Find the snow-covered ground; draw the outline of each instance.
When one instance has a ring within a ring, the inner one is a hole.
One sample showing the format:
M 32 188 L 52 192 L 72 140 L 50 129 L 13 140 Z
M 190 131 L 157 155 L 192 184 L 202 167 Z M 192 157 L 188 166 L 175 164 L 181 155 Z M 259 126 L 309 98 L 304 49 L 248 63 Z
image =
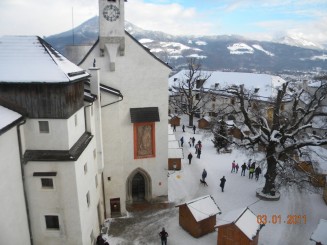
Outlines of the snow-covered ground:
M 248 156 L 242 151 L 235 149 L 231 153 L 217 154 L 211 140 L 211 136 L 205 130 L 197 130 L 195 135 L 191 128 L 185 127 L 186 132 L 184 134 L 180 126 L 175 133 L 177 140 L 184 136 L 184 158 L 182 162 L 182 170 L 174 172 L 169 170 L 169 201 L 178 204 L 209 194 L 213 197 L 223 214 L 217 216 L 217 223 L 228 212 L 248 206 L 256 215 L 266 215 L 269 222 L 273 215 L 280 216 L 281 224 L 267 223 L 260 232 L 259 239 L 259 245 L 315 245 L 309 238 L 321 219 L 327 219 L 327 206 L 323 200 L 322 195 L 305 190 L 298 190 L 293 187 L 280 189 L 281 195 L 280 201 L 268 201 L 259 200 L 255 194 L 256 189 L 264 186 L 264 178 L 261 173 L 259 180 L 249 179 L 246 172 L 246 176 L 240 176 L 240 169 L 237 174 L 231 172 L 231 164 L 234 159 L 240 165 L 250 157 L 255 160 L 259 160 L 259 155 Z M 110 220 L 109 240 L 111 245 L 144 244 L 161 244 L 158 234 L 163 226 L 169 234 L 168 245 L 202 245 L 217 244 L 217 230 L 200 238 L 194 238 L 179 226 L 178 215 L 178 208 L 172 208 L 139 214 L 129 213 L 128 217 Z M 194 136 L 196 141 L 201 140 L 203 145 L 201 159 L 196 159 L 194 147 L 188 147 L 188 139 Z M 287 224 L 288 215 L 300 215 L 302 223 L 306 220 L 306 224 Z M 208 174 L 206 180 L 209 186 L 205 187 L 199 182 L 204 167 Z M 225 191 L 221 192 L 219 185 L 221 176 L 226 177 Z M 192 151 L 193 157 L 191 165 L 188 164 L 187 155 Z M 124 222 L 121 226 L 115 225 Z

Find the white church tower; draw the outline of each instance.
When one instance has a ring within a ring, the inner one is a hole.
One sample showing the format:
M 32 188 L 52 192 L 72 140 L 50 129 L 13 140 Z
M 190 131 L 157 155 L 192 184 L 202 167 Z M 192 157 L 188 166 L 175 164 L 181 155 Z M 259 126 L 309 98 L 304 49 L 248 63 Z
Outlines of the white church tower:
M 168 195 L 167 167 L 168 157 L 168 139 L 167 135 L 168 113 L 168 77 L 172 68 L 152 54 L 124 29 L 124 5 L 127 1 L 121 0 L 99 0 L 99 38 L 79 64 L 82 68 L 87 69 L 93 65 L 99 68 L 99 72 L 101 92 L 102 133 L 103 143 L 104 169 L 103 175 L 106 217 L 111 217 L 123 215 L 129 210 L 138 205 L 145 206 L 160 202 L 166 202 Z
M 110 61 L 109 63 L 110 71 L 115 71 L 115 64 L 117 55 L 123 56 L 125 51 L 125 42 L 124 35 L 125 37 L 124 28 L 124 0 L 110 0 L 112 1 L 104 0 L 99 0 L 99 17 L 100 29 L 99 27 L 100 56 L 108 56 Z

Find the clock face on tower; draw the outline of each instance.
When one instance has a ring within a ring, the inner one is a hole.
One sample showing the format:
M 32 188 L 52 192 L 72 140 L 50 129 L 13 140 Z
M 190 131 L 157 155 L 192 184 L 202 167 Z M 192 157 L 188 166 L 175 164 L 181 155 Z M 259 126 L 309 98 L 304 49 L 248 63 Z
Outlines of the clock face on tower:
M 120 12 L 119 8 L 113 5 L 109 5 L 105 6 L 103 10 L 103 14 L 104 18 L 108 21 L 114 21 L 118 19 L 120 14 Z

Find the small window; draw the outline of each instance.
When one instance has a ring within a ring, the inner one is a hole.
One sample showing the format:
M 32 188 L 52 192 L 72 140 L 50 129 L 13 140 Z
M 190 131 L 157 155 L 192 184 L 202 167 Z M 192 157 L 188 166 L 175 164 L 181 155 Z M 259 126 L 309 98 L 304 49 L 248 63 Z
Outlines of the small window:
M 41 178 L 41 182 L 42 188 L 53 188 L 53 179 L 51 178 Z
M 54 215 L 45 215 L 46 227 L 48 229 L 52 229 L 59 230 L 59 217 Z
M 84 174 L 86 174 L 88 169 L 87 167 L 87 163 L 85 163 L 84 168 Z
M 90 206 L 90 195 L 89 190 L 86 195 L 87 206 Z
M 75 122 L 75 126 L 79 125 L 78 124 L 78 118 L 76 113 L 74 117 Z
M 95 177 L 95 186 L 98 187 L 98 178 L 96 174 Z
M 234 105 L 235 105 L 235 98 L 231 98 L 231 104 Z
M 195 99 L 198 100 L 200 100 L 200 94 L 199 93 L 195 95 Z
M 42 133 L 49 133 L 49 122 L 47 121 L 40 121 L 38 122 L 39 124 L 39 132 Z

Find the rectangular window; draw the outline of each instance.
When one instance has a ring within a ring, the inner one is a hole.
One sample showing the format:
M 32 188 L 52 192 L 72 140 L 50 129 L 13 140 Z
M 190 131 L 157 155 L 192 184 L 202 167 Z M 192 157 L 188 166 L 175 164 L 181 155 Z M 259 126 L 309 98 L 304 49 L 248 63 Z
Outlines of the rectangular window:
M 93 156 L 95 160 L 96 158 L 96 149 L 93 150 Z
M 155 156 L 155 123 L 153 122 L 147 122 L 143 123 L 134 123 L 134 157 L 135 159 L 156 157 Z
M 59 217 L 55 215 L 45 215 L 46 228 L 48 229 L 59 230 L 60 226 L 59 228 Z
M 39 124 L 39 132 L 42 133 L 49 133 L 49 122 L 47 121 L 40 121 L 38 122 Z
M 90 195 L 89 190 L 86 195 L 87 206 L 90 206 Z
M 42 188 L 47 188 L 52 189 L 54 187 L 53 184 L 53 179 L 51 178 L 41 178 L 41 182 Z
M 85 163 L 84 168 L 84 174 L 86 174 L 88 169 L 87 167 L 87 163 Z

